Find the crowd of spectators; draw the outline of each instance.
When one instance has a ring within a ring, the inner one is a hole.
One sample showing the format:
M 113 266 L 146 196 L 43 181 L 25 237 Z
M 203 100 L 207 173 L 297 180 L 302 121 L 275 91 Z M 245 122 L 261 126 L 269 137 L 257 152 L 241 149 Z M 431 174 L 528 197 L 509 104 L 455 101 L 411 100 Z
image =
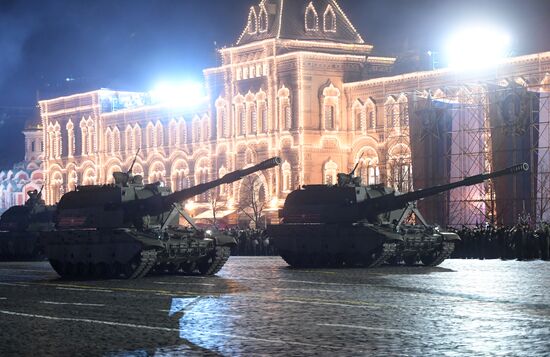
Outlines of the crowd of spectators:
M 248 229 L 244 230 L 238 229 L 230 229 L 225 232 L 234 237 L 237 242 L 236 246 L 232 248 L 231 255 L 236 256 L 273 256 L 278 255 L 274 247 L 266 233 L 265 230 L 255 229 Z
M 531 260 L 535 259 L 550 260 L 550 225 L 545 223 L 534 229 L 524 222 L 513 226 L 496 227 L 489 225 L 481 225 L 473 228 L 465 227 L 458 229 L 448 228 L 447 230 L 456 232 L 462 240 L 456 243 L 452 258 L 471 259 L 504 259 Z M 231 254 L 235 256 L 268 256 L 277 255 L 277 251 L 264 230 L 256 229 L 229 229 L 225 232 L 237 239 L 237 246 L 233 247 Z
M 489 225 L 484 225 L 473 228 L 464 227 L 456 231 L 462 240 L 456 243 L 454 252 L 451 258 L 476 259 L 504 259 L 531 260 L 536 259 L 549 260 L 550 252 L 550 225 L 546 223 L 541 224 L 538 228 L 532 228 L 526 223 L 521 223 L 514 226 L 508 226 L 496 227 Z

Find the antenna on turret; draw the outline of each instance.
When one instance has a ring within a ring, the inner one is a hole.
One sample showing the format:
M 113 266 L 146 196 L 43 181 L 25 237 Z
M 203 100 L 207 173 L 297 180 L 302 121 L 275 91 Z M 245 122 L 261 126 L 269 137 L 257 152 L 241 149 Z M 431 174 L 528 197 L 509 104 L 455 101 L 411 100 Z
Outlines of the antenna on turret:
M 131 174 L 132 172 L 133 167 L 137 159 L 138 155 L 140 151 L 140 149 L 139 147 L 136 153 L 132 163 L 128 171 L 128 174 Z

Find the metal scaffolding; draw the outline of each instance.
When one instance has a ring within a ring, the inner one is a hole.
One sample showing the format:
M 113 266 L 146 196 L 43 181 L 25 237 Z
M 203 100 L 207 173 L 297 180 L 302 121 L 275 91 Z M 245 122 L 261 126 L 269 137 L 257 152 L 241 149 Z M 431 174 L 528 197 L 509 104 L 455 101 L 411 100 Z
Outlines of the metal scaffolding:
M 523 220 L 533 224 L 548 220 L 550 215 L 550 97 L 548 93 L 535 92 L 514 82 L 497 85 L 477 85 L 446 88 L 443 96 L 415 95 L 410 105 L 411 121 L 411 146 L 415 189 L 457 181 L 469 176 L 500 169 L 526 161 L 531 167 L 529 174 L 502 177 L 485 183 L 453 190 L 444 195 L 424 200 L 419 205 L 430 221 L 449 226 L 473 226 L 485 223 L 504 225 L 513 225 Z

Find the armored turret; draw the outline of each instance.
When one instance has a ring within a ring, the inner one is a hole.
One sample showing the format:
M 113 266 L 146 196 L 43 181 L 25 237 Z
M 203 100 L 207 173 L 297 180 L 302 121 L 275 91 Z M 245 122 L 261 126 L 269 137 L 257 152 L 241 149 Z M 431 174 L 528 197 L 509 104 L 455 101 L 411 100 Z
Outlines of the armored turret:
M 114 173 L 114 184 L 104 185 L 78 186 L 76 190 L 63 195 L 57 206 L 55 219 L 56 231 L 52 233 L 47 241 L 46 253 L 55 270 L 62 276 L 74 276 L 85 277 L 95 274 L 103 274 L 107 270 L 109 276 L 132 278 L 143 276 L 151 269 L 158 266 L 162 269 L 193 274 L 197 268 L 201 274 L 209 275 L 219 271 L 229 256 L 229 247 L 235 243 L 235 239 L 218 232 L 210 233 L 199 230 L 191 219 L 180 207 L 180 203 L 220 185 L 229 184 L 255 172 L 278 166 L 280 158 L 272 158 L 249 168 L 232 172 L 219 179 L 204 183 L 172 193 L 158 182 L 143 185 L 142 176 L 134 176 L 131 171 Z M 180 214 L 190 223 L 191 227 L 187 228 L 178 226 Z
M 268 169 L 280 164 L 280 158 L 272 158 L 249 168 L 228 173 L 222 178 L 171 193 L 167 187 L 163 187 L 160 183 L 143 184 L 141 176 L 134 176 L 130 173 L 115 172 L 114 177 L 115 181 L 114 185 L 92 186 L 79 186 L 75 191 L 65 194 L 61 199 L 58 205 L 56 223 L 58 229 L 91 228 L 127 228 L 134 227 L 142 230 L 159 226 L 176 224 L 178 215 L 175 205 L 223 184 L 229 184 L 255 172 Z
M 24 205 L 14 206 L 8 209 L 0 218 L 0 258 L 17 259 L 21 258 L 26 259 L 33 258 L 31 259 L 41 258 L 42 247 L 41 246 L 41 233 L 50 231 L 54 229 L 53 216 L 55 210 L 55 206 L 47 206 L 42 198 L 42 190 L 32 190 L 27 192 L 28 198 Z
M 454 241 L 460 239 L 455 233 L 441 231 L 438 227 L 431 227 L 424 219 L 416 207 L 415 201 L 442 193 L 458 187 L 474 185 L 497 177 L 529 171 L 529 164 L 523 163 L 500 171 L 468 177 L 460 181 L 406 193 L 400 193 L 382 185 L 363 186 L 354 174 L 338 174 L 338 185 L 308 185 L 289 194 L 279 215 L 283 224 L 270 226 L 268 230 L 281 254 L 292 265 L 356 265 L 377 266 L 391 258 L 395 261 L 404 261 L 409 264 L 413 264 L 420 260 L 426 265 L 438 265 L 451 254 L 454 248 Z M 418 225 L 406 225 L 407 220 L 414 212 Z

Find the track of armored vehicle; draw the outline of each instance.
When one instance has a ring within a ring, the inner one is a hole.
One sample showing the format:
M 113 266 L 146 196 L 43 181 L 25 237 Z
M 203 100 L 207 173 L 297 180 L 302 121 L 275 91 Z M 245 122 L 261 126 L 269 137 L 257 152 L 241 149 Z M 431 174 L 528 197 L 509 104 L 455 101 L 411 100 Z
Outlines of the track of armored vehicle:
M 292 267 L 376 267 L 385 263 L 396 264 L 436 266 L 452 255 L 456 241 L 460 239 L 456 233 L 443 231 L 438 226 L 430 226 L 424 219 L 415 204 L 417 200 L 444 192 L 457 187 L 475 185 L 491 178 L 528 171 L 529 166 L 525 163 L 495 172 L 468 177 L 457 182 L 406 193 L 400 193 L 383 185 L 363 186 L 359 177 L 352 176 L 355 169 L 349 174 L 338 174 L 338 185 L 308 185 L 289 194 L 280 213 L 281 224 L 268 225 L 267 231 L 283 259 Z M 408 219 L 414 214 L 417 224 L 407 224 Z
M 172 193 L 158 183 L 143 184 L 141 176 L 133 176 L 130 169 L 128 173 L 114 172 L 115 183 L 111 185 L 80 186 L 74 191 L 64 194 L 57 206 L 55 214 L 55 230 L 45 234 L 44 245 L 46 255 L 55 271 L 63 278 L 98 278 L 107 277 L 133 279 L 143 277 L 150 272 L 211 275 L 218 273 L 229 257 L 231 247 L 237 243 L 234 238 L 214 230 L 200 230 L 179 204 L 212 188 L 236 181 L 249 174 L 274 167 L 280 163 L 280 158 L 272 158 L 252 167 L 232 172 L 219 179 Z M 180 215 L 188 221 L 189 227 L 179 226 Z

